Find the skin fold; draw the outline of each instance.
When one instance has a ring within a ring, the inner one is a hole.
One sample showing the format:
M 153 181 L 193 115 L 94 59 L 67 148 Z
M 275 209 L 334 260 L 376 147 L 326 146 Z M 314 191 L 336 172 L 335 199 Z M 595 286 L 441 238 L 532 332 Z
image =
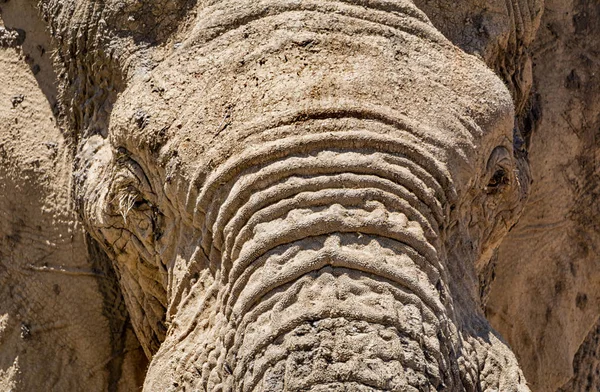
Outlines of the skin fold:
M 443 13 L 448 3 L 398 0 L 325 1 L 245 0 L 146 2 L 108 0 L 79 2 L 44 0 L 37 6 L 56 44 L 61 122 L 72 158 L 71 188 L 74 208 L 93 246 L 110 261 L 132 328 L 149 363 L 143 384 L 143 391 L 530 391 L 516 356 L 484 317 L 481 280 L 503 238 L 519 219 L 530 192 L 531 179 L 523 131 L 532 83 L 529 47 L 534 38 L 544 5 L 540 2 L 492 2 L 472 8 L 488 15 L 487 33 L 469 41 L 456 27 L 466 9 Z

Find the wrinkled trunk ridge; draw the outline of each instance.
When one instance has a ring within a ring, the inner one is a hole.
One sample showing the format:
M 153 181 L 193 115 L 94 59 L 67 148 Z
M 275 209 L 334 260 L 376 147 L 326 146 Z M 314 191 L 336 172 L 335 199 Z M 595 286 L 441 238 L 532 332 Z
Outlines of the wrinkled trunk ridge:
M 424 149 L 404 138 L 389 137 L 384 133 L 390 125 L 380 125 L 381 131 L 330 132 L 288 138 L 270 143 L 226 163 L 207 179 L 198 198 L 196 222 L 203 229 L 202 242 L 206 261 L 215 271 L 220 289 L 215 300 L 216 322 L 209 335 L 225 337 L 204 348 L 201 354 L 188 359 L 202 372 L 201 382 L 207 390 L 249 391 L 254 390 L 319 390 L 328 386 L 375 390 L 438 389 L 459 385 L 459 371 L 455 361 L 455 328 L 447 310 L 449 301 L 440 252 L 440 232 L 444 227 L 444 213 L 448 180 L 435 158 Z M 308 120 L 306 126 L 331 124 L 332 119 Z M 373 120 L 360 119 L 363 128 L 373 128 Z M 396 132 L 411 132 L 396 128 Z

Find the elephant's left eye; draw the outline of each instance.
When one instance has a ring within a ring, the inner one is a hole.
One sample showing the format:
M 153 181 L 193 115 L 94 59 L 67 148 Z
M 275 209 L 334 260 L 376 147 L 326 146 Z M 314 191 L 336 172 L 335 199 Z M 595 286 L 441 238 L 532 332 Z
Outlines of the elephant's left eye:
M 488 193 L 493 193 L 497 192 L 500 187 L 504 185 L 507 185 L 511 182 L 507 175 L 505 169 L 500 168 L 495 171 L 490 180 L 486 188 Z
M 511 156 L 508 150 L 504 146 L 499 146 L 494 149 L 488 161 L 486 169 L 488 181 L 485 188 L 486 194 L 495 194 L 500 192 L 511 183 L 510 169 L 512 164 Z

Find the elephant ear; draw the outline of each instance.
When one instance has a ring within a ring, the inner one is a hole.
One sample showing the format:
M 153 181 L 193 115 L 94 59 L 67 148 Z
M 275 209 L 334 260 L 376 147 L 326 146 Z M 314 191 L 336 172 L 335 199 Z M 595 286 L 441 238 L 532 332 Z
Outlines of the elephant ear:
M 434 25 L 452 42 L 466 52 L 478 56 L 503 79 L 513 95 L 516 111 L 519 116 L 525 115 L 532 85 L 532 64 L 530 54 L 530 49 L 539 27 L 544 7 L 544 0 L 471 0 L 458 2 L 454 0 L 415 0 L 415 4 L 428 15 Z
M 600 376 L 597 371 L 600 358 L 600 202 L 600 68 L 600 4 L 595 0 L 547 0 L 540 30 L 530 49 L 533 62 L 534 89 L 527 122 L 532 130 L 528 151 L 534 179 L 528 204 L 521 219 L 499 249 L 495 273 L 496 279 L 492 285 L 487 306 L 488 318 L 508 341 L 520 359 L 526 378 L 532 385 L 532 390 L 555 391 L 583 391 L 600 390 Z
M 71 134 L 67 135 L 72 145 L 80 147 L 88 138 L 98 135 L 105 139 L 113 103 L 120 92 L 125 88 L 128 71 L 134 52 L 160 46 L 168 40 L 187 16 L 191 7 L 195 4 L 197 0 L 149 1 L 127 0 L 37 0 L 39 11 L 50 32 L 56 47 L 54 54 L 56 64 L 58 68 L 59 101 L 63 103 L 62 113 L 66 120 L 65 127 L 71 129 Z M 36 0 L 22 0 L 32 4 Z M 150 69 L 152 64 L 143 64 Z
M 466 52 L 479 56 L 503 79 L 513 95 L 517 112 L 516 144 L 523 139 L 534 180 L 523 216 L 507 237 L 482 275 L 485 312 L 492 325 L 507 339 L 519 359 L 525 375 L 533 390 L 554 391 L 579 391 L 600 390 L 600 377 L 595 370 L 600 359 L 600 257 L 600 163 L 600 71 L 600 6 L 596 0 L 493 0 L 489 1 L 415 0 L 417 4 L 449 39 Z
M 0 390 L 109 390 L 122 391 L 139 389 L 143 380 L 143 370 L 147 362 L 132 329 L 122 297 L 109 261 L 85 232 L 73 206 L 70 186 L 73 162 L 69 144 L 57 121 L 57 94 L 54 68 L 50 56 L 54 49 L 44 23 L 40 19 L 32 1 L 1 2 L 0 23 Z

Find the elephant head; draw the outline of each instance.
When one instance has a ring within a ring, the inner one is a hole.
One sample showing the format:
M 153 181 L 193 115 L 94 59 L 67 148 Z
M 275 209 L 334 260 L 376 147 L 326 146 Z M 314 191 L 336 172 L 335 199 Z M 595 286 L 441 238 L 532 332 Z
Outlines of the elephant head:
M 60 48 L 56 56 L 64 66 L 62 102 L 69 114 L 64 122 L 71 129 L 75 162 L 74 195 L 87 230 L 100 243 L 114 264 L 137 336 L 151 362 L 145 384 L 146 390 L 266 391 L 477 390 L 528 391 L 514 355 L 486 321 L 481 311 L 478 276 L 495 248 L 520 215 L 530 181 L 519 133 L 515 129 L 515 101 L 505 84 L 479 57 L 466 53 L 435 28 L 429 17 L 409 0 L 306 1 L 288 0 L 214 0 L 158 2 L 110 1 L 70 2 L 47 0 L 40 4 Z M 515 77 L 508 86 L 520 85 Z

